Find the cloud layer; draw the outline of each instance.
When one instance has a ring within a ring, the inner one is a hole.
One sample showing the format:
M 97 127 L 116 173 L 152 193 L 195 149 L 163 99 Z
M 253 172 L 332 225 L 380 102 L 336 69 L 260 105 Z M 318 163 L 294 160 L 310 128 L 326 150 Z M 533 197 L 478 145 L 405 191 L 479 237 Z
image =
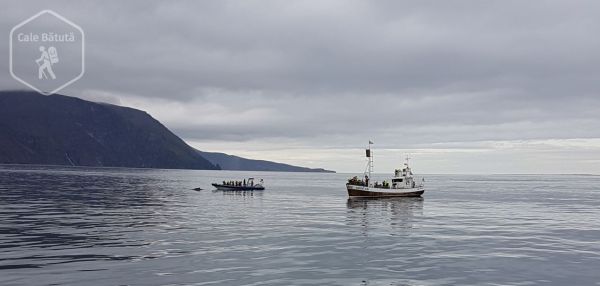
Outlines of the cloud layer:
M 147 110 L 194 146 L 213 151 L 225 151 L 300 164 L 353 171 L 362 163 L 358 149 L 370 138 L 375 140 L 378 148 L 388 150 L 391 158 L 383 159 L 381 171 L 397 162 L 401 153 L 421 154 L 422 168 L 429 172 L 505 172 L 508 167 L 517 172 L 553 172 L 548 166 L 550 158 L 569 161 L 570 172 L 600 172 L 598 134 L 600 127 L 600 41 L 599 3 L 595 1 L 285 1 L 128 1 L 78 2 L 58 1 L 51 8 L 80 25 L 86 31 L 86 76 L 63 93 L 90 99 L 117 103 Z M 8 1 L 0 14 L 1 31 L 7 35 L 13 25 L 47 7 L 45 2 Z M 20 88 L 3 70 L 0 82 L 5 88 Z M 583 140 L 585 147 L 572 144 L 573 140 Z M 0 57 L 0 63 L 7 66 L 6 57 Z M 4 44 L 0 52 L 8 54 Z

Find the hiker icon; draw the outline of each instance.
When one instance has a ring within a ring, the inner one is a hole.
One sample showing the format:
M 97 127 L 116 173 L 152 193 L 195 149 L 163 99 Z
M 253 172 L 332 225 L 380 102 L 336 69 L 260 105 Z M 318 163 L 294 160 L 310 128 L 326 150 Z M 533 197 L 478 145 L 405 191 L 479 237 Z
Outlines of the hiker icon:
M 40 46 L 39 49 L 41 55 L 39 59 L 35 60 L 38 66 L 38 79 L 48 79 L 48 73 L 52 79 L 56 79 L 56 75 L 54 73 L 51 66 L 55 64 L 59 61 L 56 48 L 54 47 L 49 47 L 47 52 L 45 46 Z

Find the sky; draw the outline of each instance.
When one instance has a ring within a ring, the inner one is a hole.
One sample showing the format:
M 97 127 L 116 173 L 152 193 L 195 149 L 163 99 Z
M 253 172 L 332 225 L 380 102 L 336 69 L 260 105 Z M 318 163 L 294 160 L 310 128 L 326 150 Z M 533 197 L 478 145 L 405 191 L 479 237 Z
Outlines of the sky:
M 0 89 L 27 89 L 8 73 L 8 37 L 13 26 L 44 9 L 51 9 L 79 25 L 86 34 L 85 76 L 59 93 L 85 99 L 122 105 L 145 110 L 195 148 L 312 167 L 320 167 L 348 173 L 362 173 L 365 165 L 364 150 L 369 139 L 374 141 L 375 172 L 390 173 L 409 155 L 414 171 L 425 174 L 568 173 L 600 174 L 600 1 L 352 1 L 268 1 L 18 1 L 8 0 L 0 11 L 0 32 L 6 40 L 0 49 Z

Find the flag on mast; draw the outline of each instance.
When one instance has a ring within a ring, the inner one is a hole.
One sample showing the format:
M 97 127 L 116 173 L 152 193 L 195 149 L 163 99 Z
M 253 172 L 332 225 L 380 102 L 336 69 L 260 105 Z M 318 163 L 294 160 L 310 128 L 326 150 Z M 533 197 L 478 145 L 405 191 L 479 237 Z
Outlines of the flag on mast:
M 369 140 L 369 144 L 375 144 L 370 140 Z

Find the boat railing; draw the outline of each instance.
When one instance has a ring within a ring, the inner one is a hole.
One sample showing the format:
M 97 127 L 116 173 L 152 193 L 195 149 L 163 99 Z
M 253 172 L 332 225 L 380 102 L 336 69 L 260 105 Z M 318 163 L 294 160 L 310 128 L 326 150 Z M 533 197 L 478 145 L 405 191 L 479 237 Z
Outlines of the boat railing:
M 351 185 L 362 186 L 367 186 L 367 182 L 364 181 L 366 180 L 361 179 L 356 176 L 355 177 L 348 179 L 347 184 Z
M 415 182 L 415 186 L 419 187 L 423 187 L 424 186 L 425 178 L 422 176 L 413 176 L 413 181 Z

